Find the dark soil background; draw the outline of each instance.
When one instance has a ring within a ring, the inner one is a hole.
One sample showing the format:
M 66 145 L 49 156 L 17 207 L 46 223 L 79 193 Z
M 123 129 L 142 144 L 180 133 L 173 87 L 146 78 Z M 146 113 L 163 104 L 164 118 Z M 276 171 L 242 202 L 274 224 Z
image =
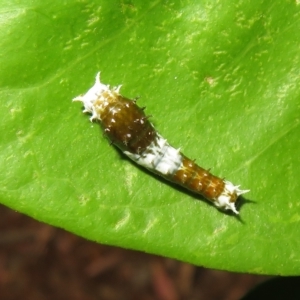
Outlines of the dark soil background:
M 67 232 L 36 221 L 26 216 L 13 211 L 0 205 L 0 300 L 18 299 L 27 300 L 61 299 L 68 300 L 92 300 L 96 299 L 111 300 L 173 300 L 186 299 L 190 300 L 215 299 L 235 300 L 240 298 L 253 288 L 271 277 L 245 274 L 240 274 L 207 269 L 170 259 L 135 251 L 102 245 L 91 242 Z

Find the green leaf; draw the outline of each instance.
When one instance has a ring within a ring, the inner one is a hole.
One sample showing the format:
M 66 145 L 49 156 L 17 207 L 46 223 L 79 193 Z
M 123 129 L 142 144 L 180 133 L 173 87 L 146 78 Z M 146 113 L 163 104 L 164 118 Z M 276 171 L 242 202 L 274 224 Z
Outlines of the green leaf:
M 0 61 L 1 108 L 0 199 L 3 204 L 40 220 L 101 243 L 146 251 L 213 268 L 242 272 L 289 275 L 300 274 L 300 209 L 299 126 L 300 66 L 299 45 L 300 1 L 211 1 L 199 0 L 149 1 L 138 0 L 86 1 L 1 0 L 0 37 L 1 52 Z M 78 103 L 72 103 L 71 99 L 91 88 L 98 70 L 102 71 L 102 81 L 113 86 L 123 83 L 122 94 L 131 98 L 140 96 L 139 105 L 146 106 L 158 131 L 174 145 L 205 168 L 212 168 L 212 173 L 252 191 L 245 196 L 250 202 L 243 205 L 240 212 L 242 221 L 221 212 L 191 193 L 179 189 L 130 162 L 103 137 L 99 125 L 90 123 Z

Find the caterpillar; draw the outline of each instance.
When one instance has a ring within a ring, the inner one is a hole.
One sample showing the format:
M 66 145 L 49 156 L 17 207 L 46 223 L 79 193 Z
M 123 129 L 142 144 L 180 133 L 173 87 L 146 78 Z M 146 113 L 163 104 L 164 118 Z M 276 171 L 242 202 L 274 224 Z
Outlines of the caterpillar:
M 119 93 L 121 85 L 113 88 L 100 82 L 100 72 L 97 73 L 95 83 L 86 93 L 74 98 L 73 101 L 79 101 L 83 103 L 84 107 L 83 113 L 91 113 L 90 121 L 99 120 L 104 132 L 110 141 L 122 151 L 125 155 L 138 164 L 170 181 L 179 185 L 195 193 L 200 194 L 210 201 L 218 208 L 224 210 L 230 210 L 239 215 L 239 213 L 235 206 L 237 198 L 241 195 L 248 192 L 250 190 L 242 190 L 228 181 L 213 175 L 207 170 L 199 166 L 192 160 L 170 145 L 156 130 L 145 114 L 144 109 L 136 105 L 136 100 L 131 100 L 124 97 Z

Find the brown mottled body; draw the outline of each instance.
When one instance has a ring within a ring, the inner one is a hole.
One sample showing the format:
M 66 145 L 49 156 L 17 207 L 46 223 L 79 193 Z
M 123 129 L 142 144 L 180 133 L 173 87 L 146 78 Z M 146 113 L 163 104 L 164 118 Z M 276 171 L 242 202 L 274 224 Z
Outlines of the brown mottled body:
M 152 125 L 148 120 L 143 110 L 135 104 L 135 100 L 130 100 L 120 95 L 116 95 L 110 105 L 106 106 L 101 114 L 101 124 L 106 134 L 110 141 L 122 150 L 137 154 L 138 153 L 142 153 L 150 144 L 155 138 L 156 132 Z
M 225 185 L 224 181 L 220 178 L 211 174 L 208 170 L 206 170 L 194 163 L 193 161 L 181 154 L 183 159 L 182 162 L 182 167 L 173 175 L 171 180 L 184 187 L 196 193 L 199 193 L 209 200 L 213 200 L 220 196 L 223 190 Z
M 143 110 L 136 105 L 135 101 L 126 98 L 116 93 L 110 100 L 110 104 L 104 108 L 101 114 L 101 124 L 110 141 L 122 150 L 137 154 L 144 152 L 151 143 L 155 141 L 156 137 L 156 132 L 153 126 L 148 120 Z M 224 188 L 224 184 L 223 180 L 211 174 L 206 170 L 197 165 L 191 160 L 180 153 L 182 160 L 182 166 L 175 173 L 163 175 L 156 171 L 156 173 L 171 181 L 176 183 L 196 193 L 200 193 L 209 200 L 215 199 L 221 194 Z
M 136 105 L 135 100 L 128 99 L 116 93 L 109 99 L 110 104 L 103 108 L 101 115 L 101 124 L 105 133 L 111 142 L 123 151 L 128 151 L 135 154 L 141 154 L 148 148 L 150 144 L 156 140 L 156 131 L 145 115 L 144 110 Z M 202 168 L 181 153 L 182 165 L 175 173 L 169 174 L 162 174 L 153 170 L 159 175 L 172 182 L 174 182 L 194 192 L 202 195 L 206 198 L 212 201 L 218 197 L 222 192 L 225 185 L 223 180 L 213 175 L 206 170 Z M 108 94 L 106 97 L 109 98 Z

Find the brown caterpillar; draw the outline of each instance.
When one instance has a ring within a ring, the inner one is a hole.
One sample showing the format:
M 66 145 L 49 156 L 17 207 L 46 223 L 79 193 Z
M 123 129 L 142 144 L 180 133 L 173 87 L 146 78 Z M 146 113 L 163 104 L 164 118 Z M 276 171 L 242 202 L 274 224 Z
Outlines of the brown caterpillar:
M 102 126 L 104 131 L 112 143 L 122 150 L 124 154 L 137 163 L 170 181 L 178 184 L 198 194 L 202 195 L 213 203 L 216 207 L 227 210 L 231 210 L 236 214 L 238 214 L 235 203 L 239 195 L 244 194 L 250 190 L 241 190 L 230 182 L 213 175 L 208 171 L 197 165 L 178 150 L 174 148 L 157 132 L 144 113 L 144 109 L 137 106 L 135 100 L 131 100 L 124 97 L 119 93 L 121 86 L 110 89 L 109 85 L 106 85 L 100 82 L 100 73 L 98 73 L 93 87 L 89 89 L 87 93 L 74 98 L 73 101 L 81 101 L 84 106 L 84 113 L 88 112 L 92 114 L 90 121 L 99 120 Z

